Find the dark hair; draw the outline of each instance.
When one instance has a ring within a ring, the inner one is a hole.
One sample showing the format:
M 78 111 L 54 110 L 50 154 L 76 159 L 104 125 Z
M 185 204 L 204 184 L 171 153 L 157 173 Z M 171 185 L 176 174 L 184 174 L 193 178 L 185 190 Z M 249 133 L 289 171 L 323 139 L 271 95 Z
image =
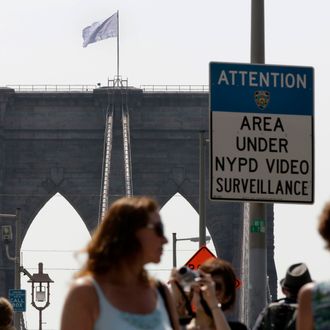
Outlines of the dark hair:
M 8 326 L 12 323 L 13 319 L 13 312 L 14 314 L 13 308 L 11 304 L 6 298 L 2 297 L 0 297 L 0 327 Z
M 203 263 L 199 268 L 206 273 L 208 273 L 212 276 L 221 276 L 224 282 L 225 289 L 225 295 L 228 299 L 228 301 L 222 304 L 222 309 L 227 310 L 234 304 L 236 297 L 236 277 L 232 265 L 228 262 L 222 259 L 214 258 L 215 259 L 210 259 Z
M 296 300 L 298 295 L 298 293 L 301 287 L 306 284 L 312 282 L 312 279 L 309 272 L 307 265 L 304 263 L 298 262 L 300 263 L 291 264 L 287 270 L 285 277 L 280 281 L 281 287 L 282 285 L 282 290 L 285 290 L 284 294 L 288 297 Z
M 330 249 L 330 202 L 327 202 L 325 205 L 319 218 L 319 221 L 318 230 L 323 239 L 326 241 L 326 248 L 329 249 Z
M 141 251 L 141 245 L 135 234 L 137 230 L 146 226 L 148 222 L 151 213 L 156 212 L 159 208 L 158 204 L 154 199 L 146 197 L 123 197 L 114 202 L 108 210 L 101 223 L 93 235 L 91 240 L 86 249 L 88 257 L 85 267 L 78 273 L 78 277 L 89 273 L 96 274 L 103 274 L 108 271 L 112 266 L 115 269 L 124 263 L 129 263 L 137 257 Z

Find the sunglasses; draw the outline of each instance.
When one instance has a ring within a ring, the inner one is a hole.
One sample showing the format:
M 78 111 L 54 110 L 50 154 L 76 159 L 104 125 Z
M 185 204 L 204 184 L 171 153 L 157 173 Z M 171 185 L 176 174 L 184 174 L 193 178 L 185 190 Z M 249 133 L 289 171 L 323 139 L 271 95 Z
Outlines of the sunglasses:
M 160 237 L 165 237 L 164 228 L 163 223 L 159 221 L 155 223 L 149 223 L 146 227 L 146 228 L 153 229 L 156 235 Z

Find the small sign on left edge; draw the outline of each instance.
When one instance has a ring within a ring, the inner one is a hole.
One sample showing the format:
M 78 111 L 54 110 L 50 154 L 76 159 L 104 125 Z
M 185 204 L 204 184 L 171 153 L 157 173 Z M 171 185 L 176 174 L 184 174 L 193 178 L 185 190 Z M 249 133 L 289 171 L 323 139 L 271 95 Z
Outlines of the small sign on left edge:
M 25 312 L 26 310 L 26 290 L 18 289 L 9 289 L 9 299 L 12 305 L 15 312 Z

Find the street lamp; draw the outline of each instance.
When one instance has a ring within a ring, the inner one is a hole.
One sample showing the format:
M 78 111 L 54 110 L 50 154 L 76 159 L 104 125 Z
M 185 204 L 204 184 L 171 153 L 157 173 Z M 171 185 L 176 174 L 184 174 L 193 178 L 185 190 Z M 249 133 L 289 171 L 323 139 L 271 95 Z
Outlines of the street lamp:
M 31 276 L 29 276 L 30 280 L 27 281 L 32 284 L 32 291 L 31 295 L 32 299 L 32 306 L 36 308 L 39 312 L 39 330 L 42 330 L 42 311 L 49 306 L 50 302 L 50 283 L 53 283 L 54 281 L 50 279 L 49 275 L 43 272 L 43 263 L 38 263 L 38 273 L 35 273 Z
M 194 237 L 182 238 L 178 238 L 176 237 L 176 233 L 172 233 L 172 237 L 173 251 L 173 267 L 175 267 L 177 266 L 177 262 L 176 257 L 177 256 L 176 251 L 176 242 L 179 241 L 185 241 L 200 242 L 200 237 Z M 205 236 L 205 242 L 209 242 L 211 238 L 209 237 L 211 236 Z

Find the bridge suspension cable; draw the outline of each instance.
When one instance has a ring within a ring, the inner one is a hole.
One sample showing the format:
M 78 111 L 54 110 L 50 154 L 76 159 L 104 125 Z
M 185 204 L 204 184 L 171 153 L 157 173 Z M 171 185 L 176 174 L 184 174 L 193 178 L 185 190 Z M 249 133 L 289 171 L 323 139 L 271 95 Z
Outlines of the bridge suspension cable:
M 123 136 L 123 140 L 124 162 L 124 166 L 125 184 L 126 196 L 130 196 L 129 197 L 133 195 L 132 173 L 131 155 L 130 136 L 129 114 L 127 104 L 126 104 L 122 106 L 122 120 Z
M 104 153 L 103 161 L 102 178 L 100 206 L 99 217 L 99 221 L 100 223 L 102 218 L 103 218 L 108 207 L 109 195 L 110 178 L 111 162 L 112 147 L 113 129 L 113 121 L 114 105 L 112 105 L 111 111 L 108 107 L 106 115 L 106 126 L 105 131 L 104 142 L 103 155 Z
M 131 155 L 130 131 L 129 112 L 127 98 L 127 80 L 122 80 L 120 76 L 113 80 L 113 90 L 120 89 L 121 98 L 120 99 L 120 105 L 122 124 L 124 171 L 125 190 L 126 196 L 133 196 L 132 168 Z M 111 159 L 113 140 L 113 127 L 116 102 L 110 102 L 109 98 L 107 113 L 106 111 L 106 123 L 104 140 L 103 155 L 102 182 L 101 186 L 99 216 L 99 224 L 107 211 L 109 202 L 110 184 Z M 123 82 L 126 82 L 126 87 L 123 86 Z M 111 105 L 111 111 L 110 108 L 110 103 Z

